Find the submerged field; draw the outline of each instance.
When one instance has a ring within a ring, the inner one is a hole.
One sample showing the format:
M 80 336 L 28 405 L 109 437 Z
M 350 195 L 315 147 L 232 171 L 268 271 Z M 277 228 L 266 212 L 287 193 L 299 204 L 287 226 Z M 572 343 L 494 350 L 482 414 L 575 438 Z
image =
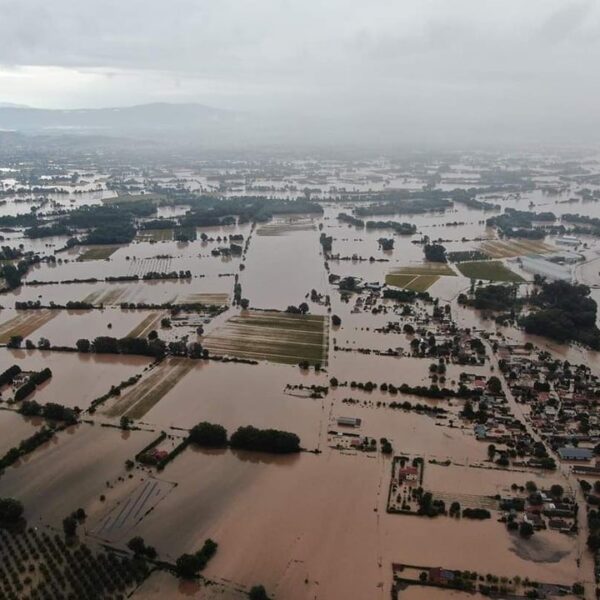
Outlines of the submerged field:
M 140 419 L 170 390 L 194 367 L 194 361 L 189 359 L 170 358 L 163 361 L 152 369 L 147 376 L 121 396 L 105 413 L 109 416 L 115 417 L 126 416 L 133 419 Z
M 0 323 L 0 343 L 5 344 L 14 336 L 21 336 L 25 339 L 43 326 L 59 314 L 58 311 L 45 309 L 40 310 L 31 310 L 21 311 L 7 321 Z
M 203 344 L 211 353 L 241 358 L 293 364 L 305 361 L 313 364 L 327 365 L 328 346 L 327 333 L 328 328 L 326 318 L 318 315 L 302 315 L 269 311 L 243 311 L 240 315 L 232 317 L 220 328 L 205 338 Z

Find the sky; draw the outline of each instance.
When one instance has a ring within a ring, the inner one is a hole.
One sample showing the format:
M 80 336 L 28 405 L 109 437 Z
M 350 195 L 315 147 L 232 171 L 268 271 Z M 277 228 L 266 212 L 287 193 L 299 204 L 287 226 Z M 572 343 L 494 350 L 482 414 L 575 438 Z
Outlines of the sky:
M 533 137 L 586 136 L 600 121 L 600 1 L 592 0 L 96 0 L 0 0 L 0 102 L 47 108 L 86 108 L 130 105 L 152 102 L 197 102 L 230 110 L 323 119 L 366 127 L 388 125 L 398 135 L 409 129 L 413 137 L 421 130 L 449 133 L 464 130 L 487 133 L 507 131 Z

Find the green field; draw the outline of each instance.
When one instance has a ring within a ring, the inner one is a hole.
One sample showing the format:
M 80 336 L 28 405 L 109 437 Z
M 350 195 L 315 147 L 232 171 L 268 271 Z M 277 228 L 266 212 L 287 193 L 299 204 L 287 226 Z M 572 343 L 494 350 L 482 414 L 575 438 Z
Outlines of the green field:
M 293 314 L 271 311 L 246 311 L 237 316 L 230 318 L 223 326 L 203 340 L 203 346 L 213 354 L 219 355 L 289 364 L 297 364 L 304 360 L 312 364 L 319 363 L 323 366 L 327 364 L 328 342 L 327 319 L 322 316 Z
M 173 238 L 173 229 L 148 229 L 144 230 L 140 230 L 136 235 L 136 240 L 141 241 L 171 241 Z
M 108 246 L 98 246 L 88 247 L 83 253 L 78 256 L 77 260 L 81 261 L 102 260 L 109 258 L 111 255 L 119 249 L 119 246 Z
M 413 265 L 411 265 L 394 268 L 389 275 L 401 275 L 405 274 L 420 275 L 457 276 L 452 268 L 446 263 L 429 262 Z
M 489 240 L 481 244 L 480 250 L 484 252 L 493 258 L 507 258 L 531 254 L 541 254 L 555 251 L 556 249 L 540 240 L 533 240 L 517 239 L 515 240 Z
M 430 288 L 439 278 L 439 275 L 390 274 L 388 273 L 385 280 L 386 284 L 405 289 L 417 292 L 423 292 Z
M 101 201 L 105 204 L 115 204 L 130 203 L 144 201 L 148 201 L 159 202 L 165 198 L 162 194 L 148 193 L 145 194 L 122 194 L 113 197 L 105 198 Z
M 474 261 L 472 262 L 466 262 L 458 264 L 457 267 L 462 274 L 466 277 L 473 279 L 503 282 L 520 282 L 525 281 L 521 276 L 507 268 L 501 261 Z

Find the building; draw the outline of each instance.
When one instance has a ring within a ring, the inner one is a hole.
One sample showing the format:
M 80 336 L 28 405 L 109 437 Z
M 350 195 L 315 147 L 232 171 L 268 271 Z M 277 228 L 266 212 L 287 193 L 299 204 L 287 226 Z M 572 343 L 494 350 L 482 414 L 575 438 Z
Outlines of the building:
M 565 235 L 556 239 L 556 244 L 574 247 L 578 246 L 581 242 L 581 240 L 580 240 L 574 236 Z
M 337 422 L 338 426 L 355 427 L 360 427 L 362 422 L 361 418 L 349 417 L 338 417 Z
M 589 448 L 582 448 L 576 447 L 564 446 L 558 449 L 558 454 L 562 460 L 571 461 L 590 461 L 593 457 L 593 450 Z
M 400 468 L 397 472 L 398 479 L 401 484 L 405 481 L 416 481 L 418 478 L 418 468 L 410 466 L 408 467 Z
M 571 270 L 563 266 L 548 261 L 537 255 L 531 255 L 529 256 L 524 256 L 518 259 L 519 264 L 523 270 L 534 275 L 539 275 L 551 280 L 558 280 L 571 281 L 572 277 Z

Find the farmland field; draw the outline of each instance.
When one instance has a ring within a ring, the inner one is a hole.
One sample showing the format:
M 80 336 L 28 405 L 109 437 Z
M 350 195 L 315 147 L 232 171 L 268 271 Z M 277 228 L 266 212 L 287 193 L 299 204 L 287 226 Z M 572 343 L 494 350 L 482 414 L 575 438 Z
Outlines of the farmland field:
M 307 361 L 312 364 L 319 363 L 323 365 L 327 364 L 327 323 L 325 318 L 317 315 L 301 315 L 271 311 L 248 311 L 229 319 L 224 326 L 205 338 L 203 344 L 211 353 L 242 358 L 296 364 L 302 361 Z
M 19 312 L 16 316 L 3 323 L 0 323 L 0 343 L 7 343 L 11 337 L 19 335 L 26 339 L 29 336 L 52 319 L 57 316 L 58 311 L 46 309 L 28 310 Z
M 513 282 L 523 282 L 524 280 L 521 276 L 513 272 L 500 261 L 475 261 L 471 262 L 464 262 L 457 265 L 458 270 L 466 277 L 473 279 L 481 279 L 490 281 Z
M 106 246 L 100 246 L 88 247 L 79 255 L 78 260 L 83 261 L 104 260 L 108 258 L 120 248 L 120 246 L 114 246 L 108 245 Z
M 542 254 L 551 252 L 557 249 L 539 240 L 522 240 L 490 240 L 482 243 L 480 249 L 493 258 L 508 258 L 531 254 Z
M 194 361 L 190 359 L 171 358 L 162 362 L 137 384 L 124 393 L 105 413 L 109 416 L 125 416 L 137 419 L 141 418 L 194 367 Z

